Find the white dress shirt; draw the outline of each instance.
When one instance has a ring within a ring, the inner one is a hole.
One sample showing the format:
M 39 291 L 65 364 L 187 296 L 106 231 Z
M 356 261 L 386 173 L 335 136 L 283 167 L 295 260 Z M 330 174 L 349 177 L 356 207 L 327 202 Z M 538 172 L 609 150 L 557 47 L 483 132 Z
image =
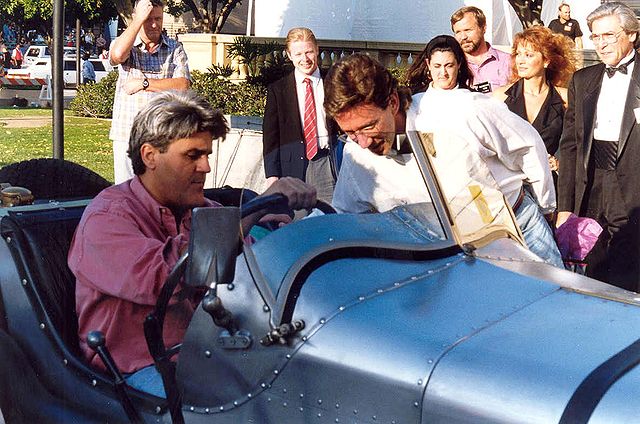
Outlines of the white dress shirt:
M 325 149 L 329 147 L 328 136 L 328 130 L 326 126 L 326 116 L 323 105 L 324 101 L 324 92 L 323 81 L 320 75 L 320 71 L 317 67 L 313 74 L 309 76 L 304 74 L 296 69 L 294 72 L 300 117 L 300 121 L 303 128 L 304 126 L 306 83 L 303 81 L 308 77 L 311 81 L 314 97 L 317 120 L 318 148 Z
M 453 139 L 465 140 L 469 147 L 460 151 L 468 153 L 469 166 L 467 168 L 471 178 L 485 183 L 486 175 L 472 175 L 475 169 L 488 169 L 499 189 L 513 207 L 519 195 L 524 180 L 530 183 L 541 210 L 545 214 L 553 211 L 556 207 L 556 199 L 552 176 L 549 167 L 546 148 L 538 133 L 529 123 L 510 111 L 505 104 L 489 96 L 464 89 L 442 90 L 431 87 L 425 92 L 414 95 L 412 104 L 407 114 L 407 128 L 425 132 L 434 132 L 443 131 L 454 135 Z M 487 165 L 480 164 L 476 161 L 482 161 Z
M 426 185 L 413 155 L 392 153 L 388 155 L 378 155 L 361 147 L 353 141 L 348 141 L 344 147 L 343 160 L 333 196 L 332 205 L 338 213 L 354 213 L 385 212 L 397 206 L 402 205 L 431 201 Z
M 619 141 L 620 132 L 624 115 L 624 110 L 632 72 L 635 61 L 627 65 L 627 74 L 616 72 L 611 78 L 604 72 L 600 93 L 597 101 L 596 116 L 596 121 L 594 129 L 593 138 L 597 140 L 606 141 Z M 633 51 L 619 62 L 621 64 L 626 63 L 633 57 L 635 52 Z

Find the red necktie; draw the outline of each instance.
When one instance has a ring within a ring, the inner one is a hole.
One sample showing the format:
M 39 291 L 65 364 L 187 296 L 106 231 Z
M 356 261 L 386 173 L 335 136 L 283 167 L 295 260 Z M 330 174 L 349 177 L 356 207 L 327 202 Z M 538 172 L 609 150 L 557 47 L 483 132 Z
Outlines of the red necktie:
M 312 159 L 317 154 L 318 148 L 317 120 L 314 97 L 310 78 L 306 78 L 302 81 L 306 83 L 304 116 L 304 135 L 307 159 Z

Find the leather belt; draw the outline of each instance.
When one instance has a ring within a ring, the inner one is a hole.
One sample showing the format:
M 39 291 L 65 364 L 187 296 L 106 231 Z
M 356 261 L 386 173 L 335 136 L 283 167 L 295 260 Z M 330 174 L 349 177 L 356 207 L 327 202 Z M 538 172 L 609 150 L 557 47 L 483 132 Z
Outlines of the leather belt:
M 514 212 L 519 208 L 522 203 L 525 196 L 525 191 L 523 186 L 522 188 L 521 186 L 520 191 L 516 200 L 512 206 L 512 209 Z
M 329 154 L 329 149 L 327 148 L 323 148 L 325 149 L 318 149 L 318 150 L 315 156 L 311 159 L 313 161 L 322 158 L 327 157 Z

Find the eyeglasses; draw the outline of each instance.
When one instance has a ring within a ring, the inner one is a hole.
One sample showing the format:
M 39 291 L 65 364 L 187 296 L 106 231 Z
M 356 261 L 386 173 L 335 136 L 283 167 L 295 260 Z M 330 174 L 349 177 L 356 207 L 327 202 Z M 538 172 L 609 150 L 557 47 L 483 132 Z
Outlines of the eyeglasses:
M 356 141 L 360 135 L 367 137 L 373 134 L 377 133 L 377 127 L 379 123 L 379 118 L 376 121 L 360 129 L 353 131 L 345 131 L 345 133 L 351 140 Z
M 589 38 L 592 42 L 596 43 L 600 43 L 605 42 L 608 44 L 612 44 L 616 42 L 618 38 L 621 33 L 625 32 L 624 30 L 620 30 L 620 31 L 616 33 L 610 32 L 602 34 L 593 34 L 589 36 Z

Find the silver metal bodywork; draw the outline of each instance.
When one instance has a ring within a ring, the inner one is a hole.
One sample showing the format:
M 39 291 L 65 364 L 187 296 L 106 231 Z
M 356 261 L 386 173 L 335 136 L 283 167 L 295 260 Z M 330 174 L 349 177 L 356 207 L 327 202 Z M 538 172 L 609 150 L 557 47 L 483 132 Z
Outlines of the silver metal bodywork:
M 199 307 L 190 324 L 177 362 L 177 381 L 185 423 L 426 423 L 558 423 L 578 387 L 594 370 L 640 338 L 640 312 L 638 295 L 545 264 L 523 246 L 509 206 L 494 202 L 485 210 L 498 211 L 497 218 L 484 229 L 465 224 L 470 231 L 462 235 L 454 216 L 470 216 L 477 197 L 466 203 L 463 195 L 448 202 L 423 148 L 429 140 L 410 138 L 433 202 L 402 206 L 382 214 L 328 215 L 299 221 L 278 230 L 244 249 L 237 258 L 234 282 L 213 286 L 226 309 L 232 313 L 243 340 L 250 340 L 249 346 L 236 345 L 226 330 L 214 325 L 211 316 Z M 0 320 L 0 353 L 4 353 L 3 341 L 10 337 L 28 360 L 38 385 L 28 406 L 35 411 L 48 409 L 76 422 L 122 422 L 125 417 L 106 375 L 88 369 L 78 357 L 56 345 L 46 318 L 42 316 L 10 251 L 12 240 L 0 244 L 0 291 L 5 321 Z M 629 362 L 629 372 L 613 382 L 591 416 L 591 423 L 638 422 L 640 381 L 636 358 Z M 144 422 L 170 422 L 165 403 L 133 393 Z M 276 344 L 260 343 L 283 324 L 303 321 L 305 327 Z M 79 203 L 28 206 L 13 212 L 50 208 L 63 210 Z M 484 192 L 487 202 L 505 201 L 488 190 Z

